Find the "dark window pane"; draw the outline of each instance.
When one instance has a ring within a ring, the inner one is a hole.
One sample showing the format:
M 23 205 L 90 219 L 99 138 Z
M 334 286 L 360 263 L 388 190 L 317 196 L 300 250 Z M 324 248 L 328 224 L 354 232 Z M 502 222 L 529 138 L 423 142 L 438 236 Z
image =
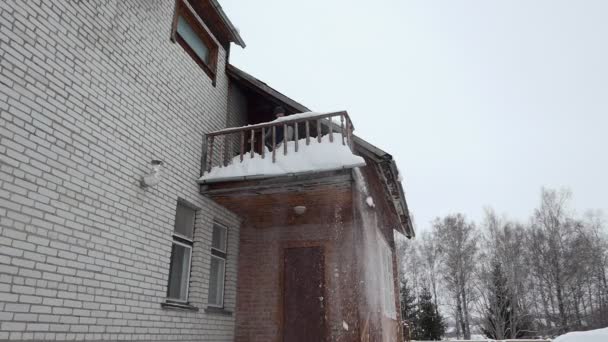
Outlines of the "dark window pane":
M 188 238 L 192 239 L 194 227 L 195 215 L 195 210 L 188 207 L 179 203 L 178 202 L 176 213 L 175 224 L 174 231 L 178 234 Z
M 173 243 L 171 257 L 168 291 L 168 298 L 186 301 L 190 267 L 190 258 L 191 248 L 179 244 Z
M 212 248 L 216 249 L 225 253 L 226 251 L 227 228 L 223 227 L 219 225 L 215 224 L 213 227 L 212 240 Z
M 211 263 L 210 278 L 209 289 L 208 302 L 210 305 L 223 307 L 224 280 L 225 274 L 225 261 L 226 260 L 211 256 Z
M 205 64 L 209 65 L 210 61 L 210 55 L 208 46 L 201 40 L 196 32 L 182 16 L 178 16 L 177 32 L 180 36 L 190 47 L 194 52 Z

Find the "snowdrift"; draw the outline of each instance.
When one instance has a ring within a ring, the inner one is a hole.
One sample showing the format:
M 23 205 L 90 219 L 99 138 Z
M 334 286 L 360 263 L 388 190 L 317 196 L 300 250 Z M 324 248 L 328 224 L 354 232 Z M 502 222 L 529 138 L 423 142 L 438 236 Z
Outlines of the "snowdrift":
M 571 332 L 560 336 L 554 339 L 553 342 L 608 342 L 608 328 L 601 329 L 593 330 L 581 332 L 579 331 L 575 332 Z

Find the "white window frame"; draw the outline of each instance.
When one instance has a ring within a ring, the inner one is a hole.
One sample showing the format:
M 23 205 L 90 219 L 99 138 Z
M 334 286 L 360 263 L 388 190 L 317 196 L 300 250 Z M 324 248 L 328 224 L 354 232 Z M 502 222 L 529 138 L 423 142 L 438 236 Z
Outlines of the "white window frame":
M 224 270 L 223 274 L 224 278 L 222 282 L 222 286 L 220 300 L 220 304 L 210 303 L 208 298 L 208 305 L 209 307 L 222 308 L 224 307 L 224 298 L 225 290 L 226 270 L 226 259 L 213 255 L 211 255 L 211 258 L 213 258 L 224 261 Z M 211 286 L 209 286 L 209 291 L 211 288 Z M 210 280 L 211 282 L 211 277 Z
M 222 308 L 224 307 L 224 303 L 226 280 L 226 270 L 228 255 L 227 256 L 228 235 L 229 231 L 228 227 L 218 222 L 214 222 L 212 227 L 211 248 L 211 252 L 210 254 L 211 258 L 215 258 L 224 261 L 223 269 L 223 277 L 222 286 L 220 294 L 220 303 L 209 303 L 209 292 L 208 295 L 207 304 L 209 307 Z M 213 247 L 213 230 L 217 227 L 224 229 L 225 234 L 224 245 L 224 250 Z M 211 289 L 211 276 L 209 276 L 209 280 L 208 293 Z M 211 274 L 211 261 L 209 271 Z M 215 250 L 217 253 L 213 254 Z M 216 254 L 221 254 L 217 256 Z M 221 255 L 222 253 L 224 256 Z
M 188 265 L 188 269 L 186 279 L 186 284 L 185 299 L 169 297 L 167 292 L 167 299 L 176 302 L 184 303 L 188 303 L 189 295 L 189 285 L 192 262 L 193 243 L 194 242 L 178 234 L 173 234 L 173 244 L 177 244 L 190 250 Z M 187 244 L 180 241 L 178 239 L 182 239 L 188 241 L 192 244 Z M 170 269 L 169 279 L 172 275 L 171 272 L 172 270 Z
M 167 292 L 166 297 L 167 301 L 186 304 L 189 303 L 189 292 L 190 278 L 192 267 L 192 258 L 194 242 L 194 236 L 196 225 L 196 217 L 198 208 L 181 199 L 178 199 L 176 207 L 176 213 L 178 206 L 183 206 L 191 209 L 194 213 L 194 217 L 192 229 L 192 237 L 190 238 L 176 232 L 174 225 L 172 236 L 172 250 L 173 248 L 173 243 L 189 249 L 190 252 L 188 260 L 188 266 L 186 280 L 186 286 L 184 298 L 175 298 L 169 297 L 169 288 L 173 270 L 170 264 L 167 286 Z M 170 262 L 173 257 L 173 253 L 171 253 Z
M 227 250 L 228 234 L 228 228 L 220 223 L 214 222 L 213 227 L 214 229 L 217 225 L 217 227 L 224 229 L 225 235 L 224 246 L 224 250 L 221 250 L 216 248 L 212 246 L 211 248 L 221 253 L 227 254 Z M 213 245 L 213 241 L 212 240 L 212 243 Z M 212 238 L 213 239 L 213 235 Z

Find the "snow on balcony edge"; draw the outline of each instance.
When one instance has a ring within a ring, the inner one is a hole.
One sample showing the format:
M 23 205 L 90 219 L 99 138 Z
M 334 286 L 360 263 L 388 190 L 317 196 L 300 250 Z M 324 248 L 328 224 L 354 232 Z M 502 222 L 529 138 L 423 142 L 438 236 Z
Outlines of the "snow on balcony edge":
M 316 138 L 310 137 L 310 145 L 306 145 L 306 139 L 300 139 L 298 143 L 298 152 L 295 152 L 295 142 L 290 140 L 287 144 L 288 152 L 285 156 L 283 145 L 277 146 L 275 163 L 272 162 L 272 152 L 266 147 L 265 157 L 263 158 L 257 152 L 252 159 L 249 152 L 244 155 L 242 163 L 238 154 L 232 159 L 229 165 L 224 167 L 215 166 L 209 172 L 205 172 L 199 181 L 207 182 L 247 177 L 256 177 L 273 176 L 296 173 L 327 171 L 345 168 L 352 168 L 365 165 L 364 159 L 353 154 L 348 145 L 342 145 L 342 135 L 338 133 L 333 133 L 333 143 L 329 141 L 329 135 L 323 136 L 320 144 Z

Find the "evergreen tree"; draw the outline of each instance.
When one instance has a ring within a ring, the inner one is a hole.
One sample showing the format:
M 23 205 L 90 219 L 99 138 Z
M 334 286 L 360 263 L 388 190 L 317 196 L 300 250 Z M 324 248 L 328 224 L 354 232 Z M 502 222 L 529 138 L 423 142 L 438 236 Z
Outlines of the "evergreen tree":
M 405 342 L 410 340 L 412 328 L 417 325 L 416 307 L 415 300 L 415 296 L 412 294 L 411 289 L 406 280 L 402 280 L 400 290 L 401 315 L 404 325 L 403 333 Z
M 437 308 L 432 299 L 432 295 L 428 289 L 424 287 L 419 295 L 416 316 L 417 325 L 414 326 L 412 330 L 412 339 L 419 340 L 440 340 L 445 333 L 446 325 L 443 318 L 439 313 Z
M 489 286 L 489 297 L 485 312 L 486 311 L 482 326 L 482 331 L 486 337 L 499 340 L 503 339 L 524 337 L 530 324 L 528 317 L 517 305 L 507 287 L 507 279 L 502 269 L 501 264 L 497 261 L 492 262 L 492 271 Z

